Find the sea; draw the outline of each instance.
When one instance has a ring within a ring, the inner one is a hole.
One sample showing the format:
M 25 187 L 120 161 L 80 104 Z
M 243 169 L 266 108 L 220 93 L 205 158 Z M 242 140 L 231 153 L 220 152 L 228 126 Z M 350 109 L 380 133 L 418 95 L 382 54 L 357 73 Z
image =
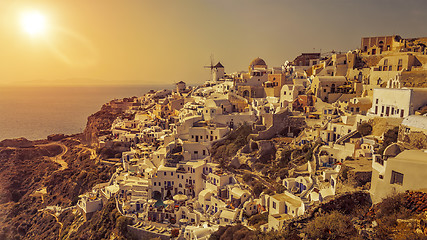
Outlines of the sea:
M 142 96 L 150 90 L 168 89 L 172 89 L 172 84 L 166 85 L 145 85 L 123 86 L 83 86 L 79 87 L 75 86 L 70 87 L 58 86 L 53 87 L 31 86 L 0 86 L 0 140 L 23 137 L 30 140 L 45 139 L 48 135 L 56 133 L 71 134 L 79 133 L 83 131 L 86 125 L 87 117 L 99 110 L 103 104 L 115 99 L 120 99 L 125 97 Z

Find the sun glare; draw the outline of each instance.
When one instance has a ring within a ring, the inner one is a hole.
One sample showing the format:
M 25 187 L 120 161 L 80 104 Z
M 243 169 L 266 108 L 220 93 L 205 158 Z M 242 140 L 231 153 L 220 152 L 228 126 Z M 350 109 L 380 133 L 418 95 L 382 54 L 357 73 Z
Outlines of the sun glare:
M 46 29 L 46 20 L 44 15 L 37 11 L 33 11 L 29 12 L 26 12 L 22 14 L 21 19 L 21 25 L 24 31 L 30 35 L 32 36 L 39 35 L 44 33 Z

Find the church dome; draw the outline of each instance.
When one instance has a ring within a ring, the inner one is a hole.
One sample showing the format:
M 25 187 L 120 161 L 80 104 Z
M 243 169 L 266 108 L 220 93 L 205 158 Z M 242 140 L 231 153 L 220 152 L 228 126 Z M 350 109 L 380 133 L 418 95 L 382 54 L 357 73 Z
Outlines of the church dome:
M 251 61 L 250 65 L 249 65 L 250 67 L 255 66 L 267 66 L 267 65 L 264 60 L 258 57 Z

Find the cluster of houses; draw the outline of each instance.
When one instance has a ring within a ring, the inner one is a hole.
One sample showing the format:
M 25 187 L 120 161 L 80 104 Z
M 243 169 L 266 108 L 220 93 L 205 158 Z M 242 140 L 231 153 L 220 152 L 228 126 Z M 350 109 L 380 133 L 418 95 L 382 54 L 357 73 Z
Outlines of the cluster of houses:
M 85 217 L 90 218 L 93 213 L 101 208 L 104 202 L 113 197 L 121 213 L 134 218 L 135 223 L 129 228 L 166 239 L 174 234 L 173 228 L 178 228 L 180 236 L 187 239 L 205 239 L 220 226 L 241 222 L 245 224 L 252 215 L 268 212 L 268 223 L 261 227 L 265 230 L 279 230 L 287 220 L 302 215 L 315 205 L 325 201 L 335 195 L 339 186 L 338 176 L 345 162 L 361 163 L 371 176 L 371 192 L 373 200 L 377 202 L 391 193 L 427 187 L 425 181 L 419 181 L 426 177 L 427 155 L 425 141 L 427 137 L 427 88 L 406 87 L 408 73 L 427 71 L 427 51 L 424 45 L 395 36 L 362 38 L 361 48 L 347 53 L 305 53 L 279 67 L 269 68 L 263 59 L 257 58 L 250 62 L 247 71 L 226 74 L 224 66 L 220 63 L 211 66 L 212 78 L 201 86 L 189 87 L 183 82 L 178 82 L 173 90 L 151 91 L 143 96 L 110 103 L 112 109 L 119 108 L 128 112 L 130 117 L 123 117 L 115 120 L 109 133 L 99 137 L 99 147 L 108 147 L 120 142 L 124 144 L 118 168 L 108 183 L 97 185 L 91 192 L 81 196 L 78 206 Z M 257 134 L 252 137 L 254 141 L 270 139 L 278 134 L 293 138 L 292 145 L 299 146 L 310 144 L 314 146 L 312 158 L 303 165 L 295 167 L 289 177 L 279 181 L 285 188 L 284 193 L 255 195 L 253 190 L 233 174 L 225 170 L 211 160 L 211 145 L 226 138 L 229 132 L 245 124 L 251 126 Z M 382 133 L 362 136 L 357 127 L 364 123 L 371 123 L 382 120 L 393 119 L 399 129 L 398 143 L 391 144 L 382 152 L 377 152 L 384 138 Z M 361 61 L 375 56 L 379 61 Z

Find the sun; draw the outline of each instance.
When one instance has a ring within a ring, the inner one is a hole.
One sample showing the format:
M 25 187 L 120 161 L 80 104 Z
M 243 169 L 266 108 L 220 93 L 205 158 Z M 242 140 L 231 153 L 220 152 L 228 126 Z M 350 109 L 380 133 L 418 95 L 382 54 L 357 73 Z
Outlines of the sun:
M 30 12 L 26 12 L 21 15 L 21 25 L 24 31 L 30 35 L 32 36 L 39 35 L 43 34 L 45 32 L 46 28 L 46 19 L 44 15 L 37 11 L 28 11 Z

